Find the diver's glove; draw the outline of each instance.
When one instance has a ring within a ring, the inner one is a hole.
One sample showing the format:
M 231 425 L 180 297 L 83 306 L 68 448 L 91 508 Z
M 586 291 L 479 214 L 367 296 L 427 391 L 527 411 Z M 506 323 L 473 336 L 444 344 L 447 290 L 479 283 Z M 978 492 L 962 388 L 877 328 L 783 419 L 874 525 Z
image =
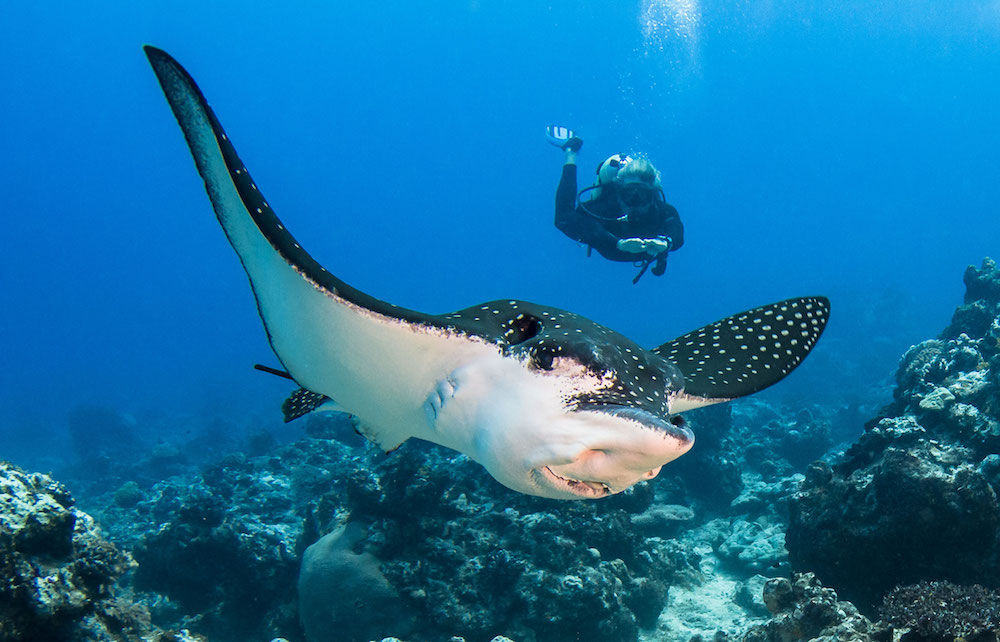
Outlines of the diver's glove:
M 625 238 L 617 240 L 617 249 L 624 252 L 635 254 L 641 254 L 646 252 L 646 246 L 647 240 L 640 238 Z
M 572 129 L 561 126 L 551 125 L 546 127 L 546 138 L 549 143 L 565 151 L 567 149 L 575 153 L 582 147 L 583 140 L 575 135 Z
M 628 238 L 617 240 L 617 248 L 621 251 L 636 254 L 647 254 L 654 257 L 669 251 L 671 244 L 669 237 L 648 239 L 638 238 Z
M 645 252 L 654 257 L 669 251 L 671 246 L 671 239 L 668 237 L 658 237 L 660 238 L 645 239 Z

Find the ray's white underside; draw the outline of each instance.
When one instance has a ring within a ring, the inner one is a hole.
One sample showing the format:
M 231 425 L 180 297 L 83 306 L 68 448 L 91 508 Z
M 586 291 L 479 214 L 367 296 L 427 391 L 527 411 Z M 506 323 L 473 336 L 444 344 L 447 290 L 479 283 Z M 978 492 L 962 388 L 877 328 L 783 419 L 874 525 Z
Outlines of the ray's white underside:
M 330 396 L 340 408 L 357 416 L 367 435 L 388 450 L 411 436 L 429 438 L 422 408 L 435 383 L 463 363 L 489 357 L 500 358 L 497 347 L 477 338 L 404 322 L 352 304 L 316 284 L 290 264 L 275 249 L 253 221 L 233 183 L 210 124 L 199 103 L 188 96 L 184 104 L 191 144 L 221 224 L 248 274 L 271 344 L 283 365 L 302 387 Z

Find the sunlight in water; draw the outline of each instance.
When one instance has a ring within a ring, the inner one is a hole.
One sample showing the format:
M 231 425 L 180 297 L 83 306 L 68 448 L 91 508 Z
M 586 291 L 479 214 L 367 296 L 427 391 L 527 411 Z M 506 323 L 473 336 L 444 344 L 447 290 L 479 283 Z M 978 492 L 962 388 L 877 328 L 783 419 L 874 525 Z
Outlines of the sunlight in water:
M 631 63 L 621 73 L 619 91 L 632 111 L 628 117 L 643 122 L 658 122 L 668 114 L 667 110 L 677 108 L 677 97 L 690 89 L 690 84 L 701 72 L 701 36 L 703 17 L 701 0 L 639 0 L 637 22 L 640 38 L 636 38 Z M 650 145 L 650 132 L 639 133 L 634 123 L 627 126 L 644 145 Z
M 645 44 L 648 53 L 657 50 L 675 49 L 678 40 L 682 41 L 689 52 L 693 52 L 697 44 L 699 27 L 701 19 L 701 11 L 699 0 L 642 0 L 642 8 L 640 16 Z

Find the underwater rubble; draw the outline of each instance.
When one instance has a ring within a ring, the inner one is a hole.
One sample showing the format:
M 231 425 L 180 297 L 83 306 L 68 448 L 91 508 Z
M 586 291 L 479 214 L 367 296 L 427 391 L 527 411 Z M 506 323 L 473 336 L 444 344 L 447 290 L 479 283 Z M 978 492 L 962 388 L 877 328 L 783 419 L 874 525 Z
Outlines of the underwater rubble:
M 305 438 L 284 445 L 265 438 L 204 465 L 172 460 L 169 476 L 154 481 L 142 458 L 120 466 L 100 484 L 81 479 L 83 513 L 61 483 L 5 464 L 0 467 L 0 639 L 175 640 L 322 642 L 348 640 L 487 642 L 589 641 L 636 642 L 847 640 L 995 640 L 1000 614 L 1000 505 L 1000 271 L 990 259 L 965 273 L 967 296 L 943 334 L 909 349 L 901 359 L 891 402 L 863 427 L 856 409 L 817 404 L 789 408 L 763 395 L 688 413 L 699 445 L 652 481 L 598 502 L 563 502 L 526 496 L 500 486 L 467 457 L 415 440 L 388 456 L 355 434 L 346 415 L 317 415 L 305 419 Z

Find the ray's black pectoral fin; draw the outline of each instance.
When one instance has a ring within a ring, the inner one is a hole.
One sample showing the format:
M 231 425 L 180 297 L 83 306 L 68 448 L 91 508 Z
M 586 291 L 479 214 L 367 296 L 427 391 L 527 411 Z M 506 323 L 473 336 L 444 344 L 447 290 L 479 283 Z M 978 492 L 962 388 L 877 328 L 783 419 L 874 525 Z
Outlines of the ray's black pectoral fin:
M 789 299 L 736 314 L 686 334 L 652 350 L 676 365 L 684 375 L 686 383 L 675 412 L 745 396 L 762 390 L 778 382 L 798 366 L 815 345 L 823 331 L 829 318 L 830 304 L 828 298 L 818 296 Z

